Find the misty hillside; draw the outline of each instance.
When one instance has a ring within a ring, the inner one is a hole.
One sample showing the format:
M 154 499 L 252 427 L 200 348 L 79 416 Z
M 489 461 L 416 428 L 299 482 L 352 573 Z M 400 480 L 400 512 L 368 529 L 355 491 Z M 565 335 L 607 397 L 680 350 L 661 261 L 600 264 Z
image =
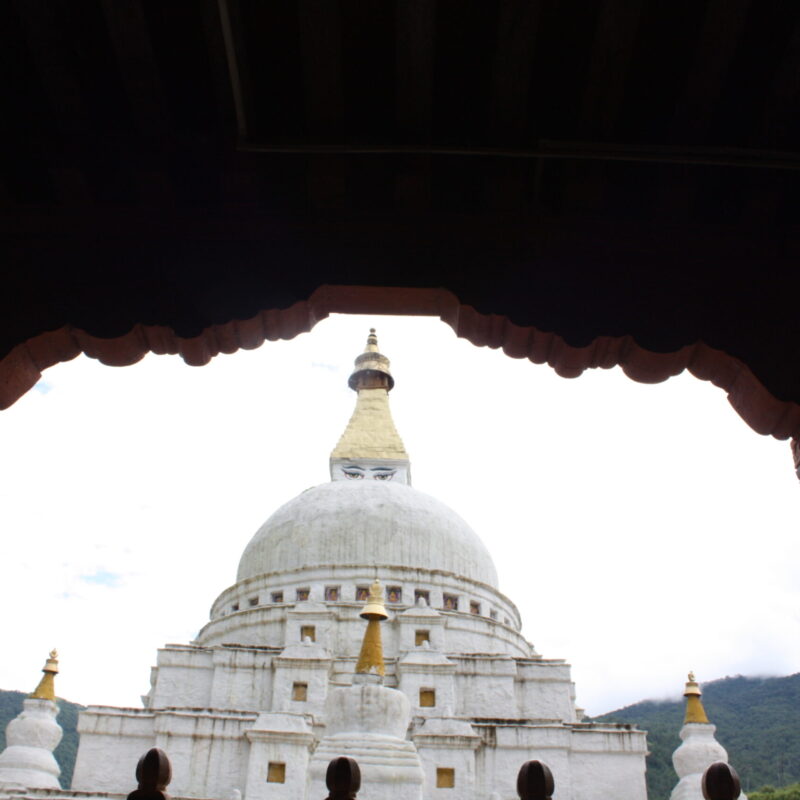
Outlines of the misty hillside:
M 716 738 L 728 752 L 730 762 L 740 775 L 743 791 L 749 792 L 766 785 L 778 787 L 800 781 L 800 673 L 786 677 L 764 678 L 728 677 L 701 685 L 704 705 L 710 721 L 717 726 Z M 647 760 L 648 800 L 666 800 L 677 781 L 671 760 L 672 753 L 680 743 L 679 732 L 683 722 L 684 700 L 672 702 L 643 701 L 595 718 L 599 720 L 634 723 L 648 732 L 648 747 L 651 753 Z

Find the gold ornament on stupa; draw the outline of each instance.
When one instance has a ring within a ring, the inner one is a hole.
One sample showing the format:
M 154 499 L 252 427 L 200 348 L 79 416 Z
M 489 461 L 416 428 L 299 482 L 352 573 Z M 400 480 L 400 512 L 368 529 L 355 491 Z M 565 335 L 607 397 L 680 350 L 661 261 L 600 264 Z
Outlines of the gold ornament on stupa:
M 384 620 L 388 618 L 383 597 L 380 581 L 376 579 L 370 588 L 366 604 L 359 615 L 368 622 L 356 668 L 356 674 L 367 674 L 371 673 L 385 676 L 385 671 L 380 624 Z
M 394 385 L 389 359 L 379 352 L 376 333 L 374 327 L 369 334 L 365 350 L 355 360 L 355 368 L 347 383 L 358 395 L 355 409 L 345 431 L 331 454 L 331 460 L 356 460 L 368 458 L 395 461 L 408 461 L 408 455 L 393 422 L 389 406 L 388 393 Z
M 709 720 L 707 716 L 701 700 L 701 691 L 699 685 L 695 679 L 694 671 L 688 673 L 688 679 L 685 685 L 684 697 L 686 698 L 686 707 L 684 723 L 694 723 L 709 724 Z
M 49 652 L 49 657 L 46 661 L 45 665 L 42 669 L 43 675 L 37 686 L 30 696 L 33 699 L 43 699 L 55 701 L 54 676 L 59 673 L 57 656 L 58 654 L 55 648 Z
M 354 363 L 355 368 L 348 381 L 350 388 L 356 391 L 373 388 L 383 388 L 389 391 L 394 387 L 394 380 L 391 374 L 389 358 L 379 352 L 376 330 L 371 328 L 367 339 L 367 343 L 364 352 L 357 356 Z

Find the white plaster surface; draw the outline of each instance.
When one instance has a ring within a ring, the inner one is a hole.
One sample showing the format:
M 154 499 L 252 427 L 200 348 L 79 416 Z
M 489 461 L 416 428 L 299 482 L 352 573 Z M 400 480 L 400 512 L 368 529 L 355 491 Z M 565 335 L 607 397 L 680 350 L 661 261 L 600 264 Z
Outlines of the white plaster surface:
M 324 798 L 327 794 L 324 781 L 328 764 L 334 757 L 347 756 L 355 759 L 360 767 L 362 779 L 362 795 L 373 800 L 422 800 L 424 776 L 420 759 L 413 744 L 405 739 L 410 717 L 410 703 L 402 692 L 371 682 L 360 682 L 350 687 L 334 689 L 329 695 L 326 713 L 329 728 L 312 756 L 309 773 L 309 798 Z
M 308 490 L 276 511 L 256 534 L 246 548 L 239 565 L 238 580 L 277 570 L 283 571 L 315 564 L 355 564 L 417 567 L 430 564 L 496 588 L 497 575 L 490 555 L 478 537 L 457 514 L 439 501 L 407 485 L 370 481 L 333 481 Z
M 62 738 L 63 732 L 56 720 L 58 708 L 54 702 L 46 699 L 28 698 L 23 701 L 23 711 L 10 721 L 6 729 L 6 748 L 0 755 L 0 787 L 49 788 L 60 788 L 58 779 L 60 769 L 52 753 Z
M 245 793 L 248 800 L 268 800 L 272 798 L 301 798 L 305 796 L 308 768 L 309 752 L 314 743 L 314 736 L 309 722 L 302 714 L 280 713 L 260 713 L 253 727 L 246 733 L 250 748 Z M 269 762 L 285 763 L 286 774 L 284 783 L 267 783 Z
M 703 800 L 702 785 L 702 775 L 707 767 L 716 762 L 728 763 L 727 751 L 718 743 L 715 737 L 716 726 L 709 723 L 685 723 L 680 732 L 681 744 L 674 752 L 672 758 L 674 767 L 679 779 L 670 796 L 670 800 Z M 746 796 L 743 792 L 739 797 L 746 800 Z
M 80 739 L 71 788 L 78 791 L 127 793 L 132 790 L 136 766 L 140 757 L 155 744 L 154 714 L 132 709 L 118 709 L 94 706 L 80 713 L 78 721 L 78 731 Z

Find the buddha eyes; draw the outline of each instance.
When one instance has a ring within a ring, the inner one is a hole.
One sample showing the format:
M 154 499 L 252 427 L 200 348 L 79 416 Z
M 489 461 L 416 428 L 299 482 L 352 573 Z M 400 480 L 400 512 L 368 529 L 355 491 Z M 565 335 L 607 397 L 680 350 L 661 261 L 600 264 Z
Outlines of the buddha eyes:
M 354 480 L 360 480 L 365 477 L 365 473 L 361 471 L 344 469 L 342 471 L 346 478 Z M 376 480 L 385 481 L 391 480 L 395 476 L 395 471 L 380 472 L 372 473 L 371 477 Z

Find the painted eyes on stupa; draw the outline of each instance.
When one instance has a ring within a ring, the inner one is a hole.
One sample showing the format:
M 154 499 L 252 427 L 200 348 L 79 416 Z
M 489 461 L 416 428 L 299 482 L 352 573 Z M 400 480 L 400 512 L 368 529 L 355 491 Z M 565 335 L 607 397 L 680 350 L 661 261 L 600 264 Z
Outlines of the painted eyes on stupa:
M 349 469 L 343 469 L 342 471 L 346 478 L 353 480 L 360 480 L 366 477 L 371 478 L 375 480 L 386 481 L 390 480 L 394 477 L 396 470 L 390 469 L 379 469 L 371 470 L 368 476 L 363 470 Z

